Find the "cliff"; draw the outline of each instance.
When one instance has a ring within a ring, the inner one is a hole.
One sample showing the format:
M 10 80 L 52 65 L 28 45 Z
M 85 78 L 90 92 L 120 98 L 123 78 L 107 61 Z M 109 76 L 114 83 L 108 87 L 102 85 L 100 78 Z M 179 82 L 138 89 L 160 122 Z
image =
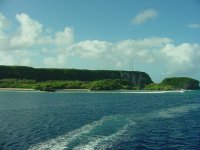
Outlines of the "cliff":
M 23 66 L 0 66 L 0 79 L 20 79 L 35 80 L 40 82 L 43 81 L 55 80 L 59 81 L 63 80 L 68 81 L 76 81 L 74 80 L 81 81 L 92 81 L 110 79 L 120 79 L 127 80 L 132 86 L 136 86 L 143 87 L 148 84 L 152 83 L 152 81 L 148 74 L 144 72 L 132 71 L 123 71 L 103 70 L 91 70 L 71 69 L 64 69 L 44 68 L 35 68 Z

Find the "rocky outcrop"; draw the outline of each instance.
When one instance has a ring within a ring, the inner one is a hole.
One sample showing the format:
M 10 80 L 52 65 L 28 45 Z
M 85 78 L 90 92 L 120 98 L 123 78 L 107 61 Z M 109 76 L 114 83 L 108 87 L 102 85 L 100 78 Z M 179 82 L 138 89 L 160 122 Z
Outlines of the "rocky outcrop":
M 161 84 L 165 84 L 170 85 L 176 88 L 177 89 L 184 89 L 191 90 L 195 90 L 200 88 L 199 83 L 199 81 L 191 78 L 185 77 L 174 77 L 170 78 L 165 78 L 161 83 Z

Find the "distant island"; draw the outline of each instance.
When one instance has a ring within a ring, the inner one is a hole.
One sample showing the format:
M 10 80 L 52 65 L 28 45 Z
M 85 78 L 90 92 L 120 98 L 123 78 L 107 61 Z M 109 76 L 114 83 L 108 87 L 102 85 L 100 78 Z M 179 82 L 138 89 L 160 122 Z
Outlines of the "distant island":
M 65 69 L 43 68 L 35 68 L 24 66 L 6 66 L 0 65 L 0 88 L 15 88 L 32 89 L 44 91 L 55 91 L 61 89 L 78 89 L 101 90 L 117 90 L 121 89 L 130 90 L 163 90 L 167 91 L 172 90 L 178 90 L 182 89 L 193 90 L 199 89 L 199 81 L 197 80 L 185 77 L 178 77 L 168 78 L 164 79 L 161 83 L 157 84 L 153 82 L 148 74 L 144 72 L 134 71 L 125 71 L 103 70 L 92 70 L 70 69 Z

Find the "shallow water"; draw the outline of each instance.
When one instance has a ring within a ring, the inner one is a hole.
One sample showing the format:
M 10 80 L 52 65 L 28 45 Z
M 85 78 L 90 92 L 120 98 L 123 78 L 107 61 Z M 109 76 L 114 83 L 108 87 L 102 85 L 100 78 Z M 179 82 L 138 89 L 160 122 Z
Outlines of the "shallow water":
M 192 91 L 181 93 L 177 92 L 167 93 L 133 93 L 123 92 L 119 93 L 115 92 L 110 93 L 106 92 L 96 93 L 76 93 L 62 93 L 26 92 L 0 91 L 0 149 L 7 150 L 43 150 L 51 149 L 55 150 L 64 149 L 71 149 L 78 150 L 83 149 L 87 150 L 98 149 L 102 150 L 107 149 L 140 149 L 199 149 L 200 145 L 200 91 Z

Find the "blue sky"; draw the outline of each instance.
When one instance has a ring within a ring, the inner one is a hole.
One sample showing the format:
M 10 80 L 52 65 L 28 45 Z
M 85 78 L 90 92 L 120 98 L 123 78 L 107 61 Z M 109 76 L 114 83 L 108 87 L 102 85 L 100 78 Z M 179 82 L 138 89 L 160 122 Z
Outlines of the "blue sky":
M 156 83 L 166 77 L 177 76 L 187 76 L 200 79 L 200 10 L 200 1 L 196 0 L 117 0 L 83 0 L 61 0 L 57 1 L 53 0 L 11 0 L 0 0 L 0 65 L 26 65 L 36 67 L 72 68 L 93 69 L 103 69 L 130 70 L 130 62 L 133 57 L 134 70 L 144 71 L 148 73 Z

